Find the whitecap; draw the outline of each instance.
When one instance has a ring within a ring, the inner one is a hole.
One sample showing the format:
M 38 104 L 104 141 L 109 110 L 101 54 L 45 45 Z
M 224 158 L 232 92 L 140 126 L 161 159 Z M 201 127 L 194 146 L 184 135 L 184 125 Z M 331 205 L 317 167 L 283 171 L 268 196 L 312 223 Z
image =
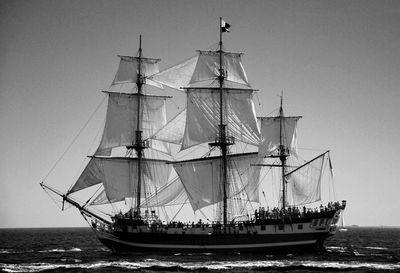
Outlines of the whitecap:
M 388 250 L 388 248 L 382 247 L 368 246 L 367 247 L 363 247 L 367 249 L 378 250 Z
M 366 268 L 378 270 L 400 270 L 400 264 L 388 263 L 345 262 L 334 261 L 288 260 L 256 261 L 248 261 L 244 260 L 238 261 L 221 261 L 199 262 L 189 262 L 183 263 L 164 261 L 159 261 L 152 259 L 148 259 L 141 262 L 132 262 L 123 260 L 111 262 L 101 261 L 93 263 L 82 263 L 78 259 L 79 263 L 71 264 L 64 263 L 62 264 L 37 263 L 27 264 L 0 264 L 0 269 L 6 272 L 40 272 L 45 270 L 68 269 L 97 269 L 107 267 L 113 267 L 133 270 L 150 268 L 155 266 L 167 269 L 173 267 L 178 267 L 183 269 L 196 270 L 206 269 L 211 270 L 221 270 L 247 268 L 259 268 L 278 267 L 283 268 L 288 267 L 299 266 L 313 268 L 335 268 L 340 270 L 353 269 L 359 269 Z
M 64 252 L 67 250 L 63 249 L 59 249 L 58 248 L 54 249 L 46 250 L 37 251 L 41 253 L 52 252 Z
M 75 248 L 77 247 L 73 248 L 72 248 L 67 251 L 74 252 L 79 252 L 83 251 L 79 248 Z
M 70 249 L 62 249 L 58 248 L 46 250 L 37 251 L 39 252 L 42 253 L 62 252 L 79 252 L 83 251 L 79 248 L 74 247 Z
M 342 253 L 346 252 L 347 248 L 346 247 L 334 246 L 328 246 L 330 247 L 325 247 L 325 249 L 329 252 L 337 252 Z
M 101 247 L 94 250 L 97 252 L 111 252 L 111 250 L 105 247 Z

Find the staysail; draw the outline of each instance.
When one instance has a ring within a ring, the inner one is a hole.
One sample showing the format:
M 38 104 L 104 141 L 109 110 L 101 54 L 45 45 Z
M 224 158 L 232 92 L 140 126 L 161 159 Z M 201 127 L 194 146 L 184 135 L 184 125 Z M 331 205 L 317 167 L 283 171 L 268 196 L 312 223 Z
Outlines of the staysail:
M 183 186 L 182 182 L 180 181 L 179 177 L 177 177 L 170 181 L 166 185 L 161 188 L 155 193 L 147 198 L 143 205 L 143 206 L 148 207 L 159 207 L 179 205 L 185 204 L 187 202 L 188 198 Z
M 179 89 L 187 87 L 198 87 L 203 86 L 214 87 L 218 87 L 219 83 L 215 80 L 218 78 L 220 65 L 219 60 L 220 56 L 218 51 L 198 51 L 197 55 L 186 60 L 168 69 L 162 71 L 150 77 L 151 80 L 175 89 Z M 226 74 L 225 83 L 225 87 L 250 88 L 250 85 L 243 67 L 241 59 L 242 53 L 222 52 L 222 66 Z
M 184 109 L 180 112 L 165 125 L 161 128 L 153 135 L 152 134 L 151 139 L 153 139 L 170 143 L 175 144 L 181 145 L 182 143 L 183 137 L 185 130 L 185 126 L 187 111 L 186 107 L 185 109 Z

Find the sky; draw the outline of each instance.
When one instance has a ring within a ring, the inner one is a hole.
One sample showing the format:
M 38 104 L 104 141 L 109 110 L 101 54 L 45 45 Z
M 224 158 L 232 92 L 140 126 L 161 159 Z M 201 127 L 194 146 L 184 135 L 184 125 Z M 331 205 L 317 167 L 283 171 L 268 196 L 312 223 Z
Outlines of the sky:
M 166 68 L 191 56 L 198 50 L 215 46 L 219 39 L 218 26 L 220 15 L 231 25 L 231 32 L 224 35 L 224 45 L 228 50 L 244 52 L 243 63 L 252 86 L 257 89 L 256 108 L 266 114 L 278 108 L 280 92 L 284 91 L 284 106 L 286 114 L 303 116 L 298 125 L 299 147 L 310 149 L 330 149 L 335 175 L 335 192 L 338 200 L 346 199 L 348 203 L 345 214 L 346 224 L 366 226 L 400 226 L 399 170 L 400 130 L 398 119 L 400 113 L 400 0 L 330 0 L 306 1 L 302 0 L 218 1 L 173 0 L 167 1 L 41 0 L 30 1 L 2 0 L 0 4 L 0 149 L 0 228 L 13 227 L 49 227 L 82 226 L 86 224 L 76 209 L 61 210 L 38 185 L 43 181 L 65 191 L 77 178 L 83 160 L 93 146 L 93 140 L 99 132 L 104 118 L 104 94 L 99 92 L 108 88 L 115 74 L 118 63 L 117 55 L 135 55 L 139 44 L 139 34 L 143 34 L 143 51 L 145 56 L 162 58 L 161 68 Z M 75 141 L 61 161 L 59 159 L 94 112 L 93 118 L 80 135 L 84 139 Z

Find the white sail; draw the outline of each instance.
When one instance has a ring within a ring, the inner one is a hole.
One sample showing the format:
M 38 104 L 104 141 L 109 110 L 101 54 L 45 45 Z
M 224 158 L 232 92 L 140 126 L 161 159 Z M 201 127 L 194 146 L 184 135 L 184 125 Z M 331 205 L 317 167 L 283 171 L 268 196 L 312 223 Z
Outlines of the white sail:
M 68 192 L 68 194 L 73 193 L 100 183 L 104 180 L 104 175 L 102 165 L 100 164 L 101 162 L 92 158 L 88 163 L 86 167 L 76 182 L 73 186 Z
M 219 74 L 220 59 L 220 55 L 218 51 L 199 51 L 199 58 L 197 64 L 190 82 L 192 86 L 197 83 L 209 80 L 214 80 L 218 78 Z M 242 65 L 241 58 L 242 53 L 238 53 L 222 52 L 222 68 L 224 69 L 226 78 L 225 77 L 225 81 L 232 82 L 245 85 L 249 87 L 251 86 L 248 82 L 246 74 Z
M 198 51 L 198 55 L 191 58 L 170 68 L 160 72 L 150 77 L 152 80 L 173 88 L 178 89 L 186 87 L 213 86 L 217 87 L 219 83 L 215 82 L 219 75 L 219 51 Z M 222 66 L 226 77 L 225 79 L 227 86 L 235 87 L 228 84 L 237 84 L 237 87 L 246 88 L 250 87 L 247 77 L 242 64 L 241 57 L 242 53 L 222 52 Z
M 101 205 L 110 203 L 110 201 L 108 199 L 104 187 L 103 190 L 87 205 L 90 206 Z M 121 199 L 120 201 L 122 201 Z
M 185 61 L 151 76 L 150 79 L 151 79 L 161 84 L 163 84 L 172 88 L 179 89 L 188 86 L 197 62 L 199 56 L 195 56 L 185 60 Z
M 142 205 L 144 207 L 160 207 L 172 205 L 180 205 L 185 204 L 188 198 L 181 181 L 180 182 L 179 176 L 166 185 L 158 190 L 158 191 L 148 198 L 146 200 Z
M 100 144 L 96 152 L 96 155 L 110 155 L 112 148 L 124 146 L 130 146 L 134 144 L 136 140 L 136 136 L 138 113 L 138 94 L 112 93 L 108 93 L 109 95 L 107 113 L 105 126 Z M 139 119 L 141 120 L 142 139 L 147 139 L 159 129 L 166 124 L 166 112 L 165 101 L 167 97 L 145 95 L 140 95 L 141 110 Z M 158 148 L 164 152 L 168 153 L 169 147 L 165 144 L 157 143 L 154 148 Z
M 104 179 L 103 183 L 107 196 L 110 201 L 117 201 L 125 198 L 136 197 L 137 193 L 138 173 L 137 169 L 138 167 L 138 161 L 134 160 L 128 160 L 124 159 L 116 160 L 101 159 L 103 164 L 104 172 Z M 169 175 L 171 170 L 171 166 L 162 161 L 155 161 L 147 159 L 143 159 L 142 172 L 142 185 L 146 185 L 147 188 L 152 187 L 154 192 L 154 190 L 163 186 L 168 182 Z M 142 192 L 142 197 L 143 199 L 146 193 L 144 189 Z
M 101 183 L 103 183 L 108 200 L 111 202 L 121 201 L 125 198 L 132 197 L 136 197 L 138 178 L 138 163 L 137 158 L 121 158 L 94 157 L 90 161 L 72 189 L 68 192 L 71 193 Z M 165 161 L 161 160 L 146 159 L 142 159 L 142 183 L 153 192 L 157 189 L 162 187 L 167 184 L 169 176 L 172 166 Z
M 219 134 L 220 114 L 220 99 L 219 89 L 211 89 L 213 88 L 202 89 L 198 88 L 194 89 L 187 89 L 187 114 L 185 130 L 182 146 L 182 150 L 202 143 L 214 141 Z M 223 89 L 224 103 L 224 119 L 228 125 L 227 128 L 228 135 L 242 142 L 254 145 L 258 145 L 259 141 L 259 130 L 253 102 L 253 90 Z
M 297 155 L 297 121 L 302 117 L 261 117 L 261 139 L 259 148 L 259 152 L 260 156 L 267 156 L 272 155 L 276 152 L 279 147 L 281 143 L 281 136 L 282 138 L 282 144 L 289 149 L 289 150 L 293 155 Z M 281 122 L 282 124 L 282 131 L 281 128 Z
M 133 57 L 129 56 L 120 56 L 120 63 L 116 74 L 114 79 L 112 83 L 111 89 L 116 89 L 116 86 L 122 90 L 126 89 L 123 85 L 131 86 L 135 86 L 138 79 L 139 67 L 139 59 L 140 61 L 140 73 L 146 84 L 152 85 L 162 89 L 162 85 L 147 78 L 146 77 L 150 75 L 158 73 L 159 71 L 158 65 L 159 59 Z
M 325 153 L 310 161 L 298 168 L 285 175 L 287 182 L 287 191 L 288 203 L 295 206 L 313 203 L 321 200 L 321 182 L 323 166 L 326 153 Z
M 180 112 L 164 126 L 155 133 L 151 138 L 152 139 L 158 140 L 170 143 L 177 144 L 182 144 L 182 141 L 185 129 L 186 115 L 187 113 L 186 108 Z
M 183 184 L 193 210 L 197 210 L 210 205 L 223 201 L 223 186 L 221 182 L 221 157 L 212 157 L 203 159 L 193 160 L 182 162 L 174 163 L 174 168 L 178 174 Z M 230 185 L 227 196 L 229 198 L 237 196 L 241 196 L 244 192 L 248 201 L 258 202 L 259 198 L 258 195 L 259 169 L 251 167 L 250 164 L 257 163 L 258 159 L 256 153 L 248 154 L 232 155 L 228 157 L 228 175 L 230 178 Z
M 188 198 L 179 177 L 178 177 L 159 189 L 153 194 L 147 198 L 142 204 L 143 207 L 159 207 L 175 205 L 180 205 L 185 204 Z M 107 196 L 104 188 L 88 205 L 92 206 L 96 205 L 100 205 L 109 204 L 110 202 Z M 113 200 L 116 201 L 122 201 L 126 199 L 124 197 L 120 200 Z

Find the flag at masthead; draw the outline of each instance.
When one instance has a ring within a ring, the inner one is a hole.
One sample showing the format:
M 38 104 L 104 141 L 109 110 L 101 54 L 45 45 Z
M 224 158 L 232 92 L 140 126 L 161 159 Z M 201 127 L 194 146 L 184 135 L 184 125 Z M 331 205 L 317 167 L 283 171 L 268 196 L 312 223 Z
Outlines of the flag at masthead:
M 232 26 L 226 22 L 222 19 L 221 20 L 221 31 L 224 32 L 230 32 L 229 28 Z

